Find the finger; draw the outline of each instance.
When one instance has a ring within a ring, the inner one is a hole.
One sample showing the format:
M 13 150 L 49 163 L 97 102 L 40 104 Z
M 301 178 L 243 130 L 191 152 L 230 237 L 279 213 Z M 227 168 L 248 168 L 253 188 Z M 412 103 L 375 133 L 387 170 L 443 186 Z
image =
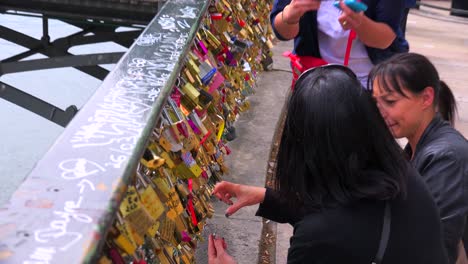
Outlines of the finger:
M 320 5 L 320 3 L 297 3 L 295 6 L 296 9 L 300 9 L 306 11 L 316 10 L 319 9 Z
M 224 238 L 222 238 L 223 246 L 223 247 L 226 251 L 227 247 L 227 243 L 226 243 Z
M 300 8 L 303 10 L 306 10 L 306 8 L 314 8 L 318 9 L 318 8 L 320 5 L 320 1 L 314 0 L 294 0 L 296 1 L 291 1 L 290 6 L 297 10 Z
M 220 192 L 219 192 L 215 194 L 214 193 L 215 197 L 216 197 L 220 200 L 222 200 L 222 198 L 223 198 L 225 194 Z
M 343 24 L 346 20 L 346 16 L 344 15 L 340 15 L 338 18 L 339 23 L 342 25 L 343 25 Z
M 358 22 L 356 21 L 358 20 L 353 19 L 349 19 L 347 20 L 348 22 L 346 26 L 350 28 L 356 28 L 358 27 L 360 23 Z
M 221 201 L 228 205 L 232 205 L 234 203 L 230 200 L 225 198 L 227 197 L 223 196 L 220 198 Z
M 222 192 L 224 191 L 220 191 L 214 195 L 218 198 L 218 199 L 226 204 L 231 205 L 234 203 L 229 199 L 231 198 L 231 194 L 230 193 Z M 227 198 L 228 197 L 230 198 Z
M 235 184 L 225 181 L 223 181 L 216 184 L 214 190 L 213 189 L 213 194 L 222 193 L 230 193 L 234 195 L 234 190 Z
M 208 248 L 208 255 L 209 257 L 216 258 L 217 254 L 216 248 L 215 246 L 214 239 L 213 235 L 209 235 Z
M 349 16 L 351 16 L 356 13 L 343 2 L 345 1 L 341 1 L 340 4 L 341 10 L 342 8 L 343 13 Z
M 221 198 L 219 198 L 220 201 L 228 205 L 232 205 L 234 203 L 230 200 L 225 198 L 227 197 L 225 196 L 221 196 Z
M 315 4 L 319 1 L 317 0 L 292 0 L 290 3 L 290 5 L 298 5 L 311 4 Z
M 341 22 L 342 26 L 346 29 L 357 28 L 360 24 L 359 20 L 349 16 L 344 18 L 343 22 Z
M 226 216 L 228 217 L 232 215 L 238 211 L 239 209 L 243 207 L 243 204 L 239 202 L 235 202 L 237 203 L 233 203 L 230 207 L 227 208 L 226 212 Z
M 304 7 L 316 7 L 320 6 L 320 3 L 315 1 L 298 1 L 300 2 L 296 2 L 295 5 L 297 7 L 299 6 Z
M 346 30 L 350 29 L 351 24 L 349 22 L 350 18 L 345 15 L 341 15 L 338 19 L 339 22 L 343 29 Z
M 223 246 L 223 239 L 219 238 L 220 239 L 216 238 L 214 240 L 214 244 L 216 251 L 216 252 L 218 256 L 223 254 L 225 252 L 225 248 Z
M 348 21 L 347 23 L 346 17 L 345 15 L 341 15 L 338 19 L 339 22 L 342 28 L 345 29 L 345 26 L 346 28 Z
M 217 184 L 216 184 L 213 192 L 212 195 L 216 196 L 220 201 L 224 201 L 223 200 L 226 194 L 226 190 L 227 191 L 225 187 L 226 186 L 225 182 L 221 182 Z
M 236 188 L 237 184 L 235 184 L 228 182 L 227 182 L 224 181 L 217 184 L 216 184 L 214 189 L 213 194 L 221 194 L 221 198 L 225 198 L 223 197 L 227 194 L 230 194 L 231 197 L 236 197 Z
M 212 193 L 213 195 L 219 193 L 223 188 L 226 182 L 222 181 L 220 182 L 219 182 L 216 184 Z
M 232 197 L 230 193 L 226 193 L 228 194 L 225 194 L 225 200 L 227 201 L 229 205 L 233 205 L 233 202 L 230 200 Z
M 321 1 L 322 0 L 300 0 L 297 2 L 306 4 L 311 5 L 319 5 Z

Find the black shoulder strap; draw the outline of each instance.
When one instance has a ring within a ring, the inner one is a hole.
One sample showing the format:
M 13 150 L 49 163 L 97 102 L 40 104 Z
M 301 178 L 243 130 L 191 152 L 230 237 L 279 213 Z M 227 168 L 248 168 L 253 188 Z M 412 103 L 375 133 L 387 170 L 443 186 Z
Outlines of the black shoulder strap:
M 385 207 L 384 218 L 382 230 L 381 237 L 377 253 L 374 260 L 371 264 L 379 264 L 381 263 L 387 247 L 390 234 L 391 224 L 391 208 L 390 203 L 391 202 L 387 201 Z

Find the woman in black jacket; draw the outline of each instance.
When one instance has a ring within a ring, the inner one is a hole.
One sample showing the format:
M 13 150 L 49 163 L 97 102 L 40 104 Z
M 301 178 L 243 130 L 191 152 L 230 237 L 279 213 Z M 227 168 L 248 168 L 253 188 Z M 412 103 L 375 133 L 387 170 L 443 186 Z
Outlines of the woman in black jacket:
M 468 242 L 462 235 L 467 232 L 466 224 L 468 209 L 468 141 L 452 126 L 456 108 L 454 97 L 447 85 L 439 79 L 438 71 L 427 58 L 418 54 L 410 53 L 408 54 L 400 54 L 376 66 L 371 72 L 369 82 L 374 96 L 383 117 L 395 138 L 408 138 L 408 145 L 404 148 L 412 164 L 419 172 L 432 194 L 439 209 L 442 222 L 444 241 L 450 263 L 456 263 L 460 241 Z
M 275 190 L 223 182 L 217 183 L 213 194 L 230 205 L 226 212 L 228 216 L 244 206 L 261 203 L 257 214 L 278 222 L 289 222 L 295 226 L 288 255 L 288 263 L 406 263 L 443 264 L 447 262 L 442 243 L 440 223 L 437 210 L 430 194 L 416 172 L 402 156 L 399 148 L 388 129 L 369 93 L 363 90 L 355 75 L 346 67 L 334 65 L 307 70 L 298 80 L 293 94 L 289 100 L 288 111 L 277 160 L 276 182 Z M 216 249 L 212 246 L 220 243 L 210 237 L 211 252 L 219 251 L 220 255 L 211 255 L 209 263 L 223 263 L 223 258 L 227 256 L 220 245 Z

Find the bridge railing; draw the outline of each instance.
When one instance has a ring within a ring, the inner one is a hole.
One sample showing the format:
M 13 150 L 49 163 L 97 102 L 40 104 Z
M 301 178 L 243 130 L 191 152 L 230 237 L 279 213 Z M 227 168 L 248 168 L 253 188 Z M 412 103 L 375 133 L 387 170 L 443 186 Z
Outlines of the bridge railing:
M 442 2 L 442 6 L 441 4 L 433 3 L 429 3 L 425 1 L 416 1 L 416 6 L 419 8 L 421 6 L 430 8 L 438 10 L 449 11 L 450 15 L 464 17 L 468 17 L 468 6 L 465 1 L 464 3 L 462 0 L 452 0 L 450 4 L 450 7 L 443 7 L 445 6 Z

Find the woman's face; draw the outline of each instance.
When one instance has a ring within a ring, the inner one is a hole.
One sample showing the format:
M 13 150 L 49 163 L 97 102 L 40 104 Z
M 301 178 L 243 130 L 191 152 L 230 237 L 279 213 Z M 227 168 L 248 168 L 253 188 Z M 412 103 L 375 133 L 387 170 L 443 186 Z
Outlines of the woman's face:
M 381 86 L 377 80 L 374 80 L 373 85 L 373 96 L 377 104 L 379 110 L 392 134 L 396 138 L 410 137 L 415 134 L 421 123 L 422 110 L 421 106 L 423 101 L 422 97 L 411 92 L 403 87 L 401 89 L 406 96 L 402 95 L 395 90 L 387 91 Z

